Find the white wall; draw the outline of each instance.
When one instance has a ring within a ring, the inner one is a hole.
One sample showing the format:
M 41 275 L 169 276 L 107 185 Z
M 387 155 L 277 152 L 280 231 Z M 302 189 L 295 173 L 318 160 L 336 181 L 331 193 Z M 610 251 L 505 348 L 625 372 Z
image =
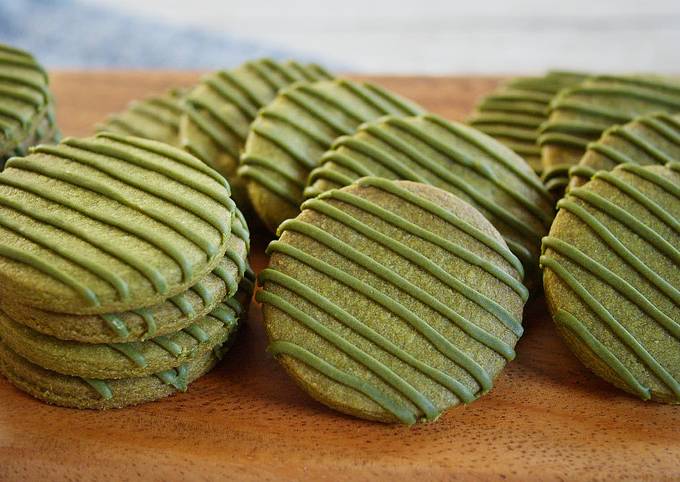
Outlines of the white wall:
M 228 33 L 268 45 L 305 53 L 349 70 L 370 72 L 433 73 L 502 73 L 538 71 L 550 67 L 607 71 L 652 71 L 680 73 L 680 0 L 561 0 L 478 0 L 457 1 L 453 0 L 334 0 L 80 0 L 85 2 L 102 4 L 175 23 Z

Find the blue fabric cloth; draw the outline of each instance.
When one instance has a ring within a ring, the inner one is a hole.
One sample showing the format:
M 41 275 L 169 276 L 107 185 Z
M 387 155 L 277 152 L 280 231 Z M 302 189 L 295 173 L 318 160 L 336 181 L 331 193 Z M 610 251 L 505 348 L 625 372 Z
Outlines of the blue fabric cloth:
M 118 67 L 143 68 L 210 69 L 234 66 L 248 59 L 260 57 L 289 58 L 293 57 L 303 61 L 319 60 L 297 53 L 236 38 L 228 34 L 205 32 L 198 29 L 172 25 L 150 19 L 118 12 L 111 8 L 82 4 L 74 0 L 0 0 L 0 43 L 6 43 L 30 51 L 47 67 Z

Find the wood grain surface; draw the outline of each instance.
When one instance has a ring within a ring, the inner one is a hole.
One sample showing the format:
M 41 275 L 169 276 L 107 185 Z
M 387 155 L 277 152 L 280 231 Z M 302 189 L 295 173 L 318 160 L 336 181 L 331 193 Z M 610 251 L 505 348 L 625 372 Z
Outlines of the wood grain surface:
M 252 304 L 248 322 L 234 347 L 217 369 L 191 386 L 188 392 L 135 408 L 103 412 L 79 411 L 47 406 L 22 393 L 0 378 L 0 480 L 131 480 L 281 479 L 290 480 L 605 480 L 680 480 L 680 408 L 639 401 L 601 381 L 580 365 L 557 336 L 541 299 L 528 305 L 525 316 L 526 333 L 517 347 L 518 356 L 499 378 L 492 392 L 478 401 L 445 414 L 437 423 L 409 428 L 362 421 L 338 414 L 313 401 L 293 384 L 266 351 L 259 307 Z M 120 109 L 130 100 L 176 85 L 187 85 L 196 80 L 198 74 L 153 72 L 88 73 L 58 72 L 52 75 L 59 120 L 65 135 L 86 135 L 106 113 Z M 456 120 L 464 117 L 479 96 L 492 89 L 498 79 L 480 78 L 376 78 L 372 79 L 418 101 L 435 112 Z M 257 272 L 267 264 L 264 249 L 269 239 L 265 233 L 254 232 L 252 263 Z

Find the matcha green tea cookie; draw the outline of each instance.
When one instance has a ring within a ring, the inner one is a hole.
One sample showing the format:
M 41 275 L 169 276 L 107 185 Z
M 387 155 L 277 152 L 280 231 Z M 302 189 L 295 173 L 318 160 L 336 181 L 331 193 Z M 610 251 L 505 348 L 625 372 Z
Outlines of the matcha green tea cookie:
M 95 127 L 98 132 L 112 132 L 125 135 L 130 135 L 174 145 L 179 146 L 179 124 L 182 113 L 182 100 L 187 91 L 183 89 L 173 89 L 163 94 L 131 102 L 125 111 L 108 116 L 106 120 Z
M 570 169 L 570 187 L 574 188 L 586 183 L 597 170 L 611 170 L 617 165 L 623 163 L 633 163 L 642 165 L 659 164 L 665 164 L 674 160 L 680 160 L 680 115 L 672 116 L 668 114 L 661 113 L 638 117 L 625 125 L 616 125 L 606 130 L 598 141 L 588 144 L 586 152 L 577 165 Z
M 680 162 L 665 165 L 644 166 L 622 163 L 610 172 L 600 170 L 583 187 L 573 188 L 558 204 L 559 210 L 548 237 L 543 240 L 544 289 L 549 308 L 559 332 L 579 359 L 596 374 L 618 387 L 643 399 L 680 404 L 680 248 Z
M 585 74 L 567 72 L 551 71 L 540 77 L 517 77 L 503 83 L 494 91 L 479 102 L 473 114 L 467 121 L 472 126 L 496 139 L 524 158 L 527 162 L 539 175 L 542 170 L 541 155 L 538 140 L 541 124 L 547 120 L 550 102 L 561 89 L 577 84 L 586 78 Z
M 355 134 L 337 139 L 332 148 L 321 157 L 320 165 L 310 173 L 305 194 L 309 198 L 325 191 L 350 184 L 355 179 L 365 176 L 377 176 L 393 179 L 402 179 L 431 184 L 455 194 L 481 211 L 501 233 L 512 251 L 520 258 L 525 269 L 527 284 L 537 284 L 541 237 L 547 233 L 553 217 L 553 199 L 540 180 L 523 159 L 496 140 L 466 125 L 450 122 L 435 115 L 428 114 L 420 116 L 403 118 L 387 117 L 361 126 Z
M 336 410 L 366 419 L 409 424 L 437 419 L 448 408 L 473 401 L 490 390 L 501 369 L 515 356 L 514 347 L 523 331 L 521 320 L 527 293 L 520 280 L 521 265 L 495 228 L 476 209 L 450 193 L 425 184 L 366 177 L 345 188 L 329 191 L 303 204 L 300 216 L 280 224 L 280 239 L 269 244 L 270 266 L 259 275 L 264 288 L 255 296 L 263 305 L 264 322 L 270 342 L 269 351 L 277 358 L 293 379 L 314 398 Z
M 420 107 L 375 85 L 344 80 L 335 80 L 313 83 L 299 83 L 281 91 L 275 100 L 260 112 L 252 125 L 241 161 L 240 175 L 246 182 L 251 202 L 259 217 L 270 230 L 274 231 L 281 222 L 298 214 L 306 179 L 310 171 L 317 166 L 321 156 L 339 135 L 352 135 L 360 124 L 390 114 L 400 116 L 414 115 L 423 111 Z
M 86 378 L 105 379 L 113 379 L 139 377 L 169 370 L 204 354 L 225 342 L 232 330 L 237 315 L 230 306 L 237 307 L 240 313 L 241 306 L 237 298 L 248 299 L 244 292 L 233 298 L 215 304 L 211 312 L 198 318 L 188 326 L 167 335 L 160 336 L 137 342 L 96 344 L 62 340 L 42 334 L 14 321 L 0 310 L 0 331 L 3 341 L 11 350 L 27 360 L 46 369 L 68 375 Z
M 589 142 L 596 141 L 606 129 L 616 124 L 624 124 L 641 115 L 659 112 L 671 113 L 680 112 L 680 81 L 670 78 L 634 76 L 618 76 L 604 75 L 591 78 L 574 87 L 563 90 L 552 102 L 548 121 L 544 124 L 539 142 L 542 150 L 543 178 L 548 188 L 559 195 L 568 184 L 568 169 L 579 162 L 585 151 Z
M 248 239 L 247 231 L 241 229 L 239 221 L 238 230 L 233 223 L 232 235 L 228 247 L 227 254 L 216 268 L 188 290 L 153 306 L 116 313 L 81 315 L 45 311 L 31 306 L 14 304 L 9 299 L 0 299 L 0 308 L 14 320 L 38 332 L 65 340 L 71 340 L 89 343 L 120 343 L 141 340 L 174 332 L 191 324 L 195 319 L 206 315 L 224 298 L 233 296 L 236 291 L 239 279 L 243 279 L 249 269 L 247 265 Z M 242 232 L 243 238 L 235 234 Z
M 229 195 L 229 186 L 218 173 L 188 153 L 162 143 L 103 132 L 95 138 L 66 139 L 56 146 L 39 146 L 28 157 L 11 159 L 0 177 L 0 295 L 17 303 L 51 311 L 79 314 L 111 313 L 157 304 L 190 288 L 216 267 L 227 252 L 235 206 Z
M 0 43 L 0 171 L 8 157 L 26 154 L 28 147 L 40 143 L 52 143 L 58 140 L 59 132 L 56 126 L 52 96 L 48 88 L 48 77 L 46 72 L 29 53 Z
M 7 337 L 14 336 L 13 332 L 0 331 L 0 371 L 18 388 L 47 403 L 68 407 L 96 409 L 118 408 L 160 399 L 179 391 L 186 391 L 189 384 L 209 371 L 218 362 L 229 347 L 238 326 L 238 318 L 243 311 L 238 301 L 233 299 L 222 304 L 197 324 L 191 332 L 181 332 L 173 338 L 164 340 L 165 347 L 158 346 L 152 341 L 144 342 L 137 352 L 120 353 L 116 361 L 115 349 L 108 347 L 82 347 L 82 351 L 72 349 L 67 352 L 86 356 L 95 355 L 99 362 L 124 363 L 133 366 L 146 361 L 148 369 L 167 365 L 158 360 L 175 356 L 174 367 L 140 376 L 110 379 L 87 378 L 62 374 L 42 367 L 28 360 L 10 348 Z M 205 349 L 205 343 L 199 341 L 200 331 L 209 327 L 212 332 L 220 332 L 210 340 L 218 342 L 210 349 Z M 173 348 L 172 343 L 176 344 L 180 354 L 169 353 Z M 84 360 L 81 368 L 92 370 Z M 44 351 L 54 347 L 50 345 Z
M 236 174 L 240 154 L 247 137 L 250 125 L 259 110 L 270 102 L 279 90 L 296 81 L 315 81 L 333 78 L 321 67 L 314 64 L 300 64 L 294 61 L 279 62 L 269 59 L 261 59 L 244 63 L 235 69 L 218 71 L 205 76 L 197 86 L 188 94 L 185 105 L 185 111 L 180 124 L 180 137 L 182 146 L 188 151 L 214 168 L 227 178 L 232 188 L 234 199 L 241 208 L 245 209 L 248 204 L 247 195 L 241 181 Z

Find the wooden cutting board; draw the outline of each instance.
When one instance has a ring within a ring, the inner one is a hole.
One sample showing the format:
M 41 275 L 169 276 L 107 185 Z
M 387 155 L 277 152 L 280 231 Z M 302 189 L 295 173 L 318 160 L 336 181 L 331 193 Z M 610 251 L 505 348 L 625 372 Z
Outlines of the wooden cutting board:
M 18 391 L 0 377 L 0 480 L 102 479 L 189 480 L 221 479 L 392 480 L 402 479 L 509 480 L 680 480 L 680 407 L 641 402 L 609 386 L 581 366 L 558 338 L 541 299 L 528 305 L 525 316 L 526 334 L 518 344 L 518 356 L 500 377 L 493 391 L 472 405 L 451 411 L 434 424 L 408 428 L 361 421 L 338 414 L 315 402 L 293 384 L 266 351 L 259 306 L 252 305 L 248 322 L 234 347 L 217 369 L 191 386 L 189 392 L 135 408 L 103 412 L 79 411 L 47 406 Z M 198 74 L 147 72 L 98 73 L 58 72 L 52 75 L 59 120 L 65 135 L 87 135 L 93 124 L 133 99 L 177 85 L 188 85 L 198 78 Z M 372 79 L 422 103 L 433 111 L 453 119 L 462 119 L 480 96 L 495 87 L 497 78 L 393 78 Z M 269 239 L 266 233 L 255 232 L 251 262 L 257 272 L 267 264 L 264 249 Z

